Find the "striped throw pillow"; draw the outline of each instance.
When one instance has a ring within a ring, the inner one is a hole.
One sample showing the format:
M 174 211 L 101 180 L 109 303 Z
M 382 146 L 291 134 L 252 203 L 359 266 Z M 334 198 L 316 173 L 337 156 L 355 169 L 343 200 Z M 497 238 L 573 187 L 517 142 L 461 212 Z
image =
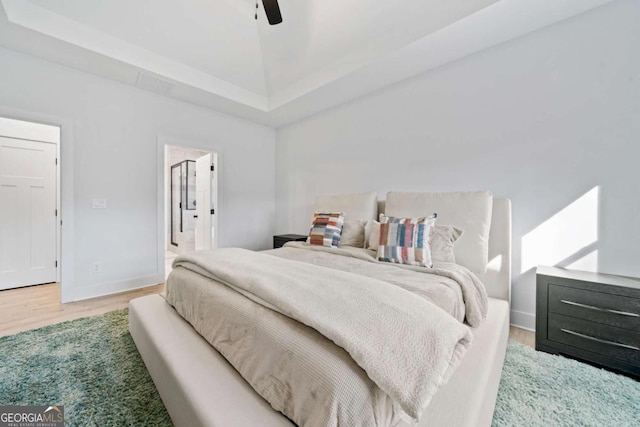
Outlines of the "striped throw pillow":
M 315 212 L 312 224 L 307 241 L 308 244 L 338 248 L 344 222 L 344 217 L 343 213 L 335 213 Z
M 399 218 L 382 216 L 380 223 L 380 235 L 377 256 L 378 260 L 386 262 L 405 264 L 427 267 L 431 268 L 433 266 L 430 247 L 433 229 L 437 216 L 435 213 L 427 217 L 417 218 Z

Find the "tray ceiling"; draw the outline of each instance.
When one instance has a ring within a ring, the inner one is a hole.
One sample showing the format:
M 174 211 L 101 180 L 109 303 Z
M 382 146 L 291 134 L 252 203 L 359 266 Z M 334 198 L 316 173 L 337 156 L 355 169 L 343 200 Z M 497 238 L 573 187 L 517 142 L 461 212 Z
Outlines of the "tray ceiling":
M 254 20 L 255 3 L 250 0 L 1 0 L 5 15 L 0 17 L 0 44 L 161 94 L 275 126 L 288 123 L 451 61 L 538 29 L 605 3 L 611 0 L 475 0 L 406 0 L 402 2 L 340 0 L 280 1 L 284 23 L 269 27 L 261 10 L 258 21 Z

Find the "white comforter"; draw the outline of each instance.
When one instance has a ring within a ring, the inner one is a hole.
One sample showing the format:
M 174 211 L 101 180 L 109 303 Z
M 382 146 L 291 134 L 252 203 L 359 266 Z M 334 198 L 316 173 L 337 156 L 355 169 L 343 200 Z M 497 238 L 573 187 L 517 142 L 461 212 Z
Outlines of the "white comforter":
M 464 311 L 483 318 L 483 290 L 473 275 L 447 271 L 440 274 L 426 274 L 373 263 L 355 254 L 306 250 L 301 246 L 272 252 L 279 257 L 237 249 L 198 252 L 177 258 L 174 264 L 175 270 L 168 282 L 167 301 L 215 347 L 272 406 L 300 425 L 391 425 L 404 415 L 417 419 L 435 392 L 453 373 L 471 340 L 470 329 L 430 302 L 423 293 L 419 298 L 412 291 L 421 280 L 436 287 L 443 281 L 460 280 L 461 294 L 480 296 L 467 303 L 475 307 Z M 392 283 L 353 272 L 355 264 L 365 263 L 383 277 L 393 277 Z M 304 262 L 281 259 L 306 253 Z M 333 269 L 313 264 L 327 264 L 330 259 Z
M 264 251 L 272 255 L 349 272 L 385 281 L 407 290 L 433 303 L 460 321 L 465 321 L 472 327 L 478 327 L 486 317 L 488 300 L 485 288 L 477 276 L 466 268 L 457 264 L 435 262 L 433 268 L 388 263 L 377 260 L 376 251 L 352 247 L 333 248 L 309 245 L 303 242 L 288 242 L 283 249 Z

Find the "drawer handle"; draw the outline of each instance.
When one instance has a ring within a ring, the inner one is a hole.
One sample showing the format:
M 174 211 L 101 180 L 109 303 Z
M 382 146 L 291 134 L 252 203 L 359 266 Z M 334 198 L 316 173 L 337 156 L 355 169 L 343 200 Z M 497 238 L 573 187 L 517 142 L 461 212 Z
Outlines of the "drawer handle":
M 566 333 L 584 338 L 590 340 L 606 344 L 624 348 L 633 350 L 640 351 L 640 348 L 635 346 L 629 345 L 601 339 L 593 337 L 573 331 L 566 329 L 561 329 L 561 331 Z
M 635 313 L 628 312 L 609 309 L 588 305 L 575 302 L 566 300 L 561 300 L 562 303 L 588 309 L 599 311 L 612 313 L 630 317 L 640 317 L 640 315 Z

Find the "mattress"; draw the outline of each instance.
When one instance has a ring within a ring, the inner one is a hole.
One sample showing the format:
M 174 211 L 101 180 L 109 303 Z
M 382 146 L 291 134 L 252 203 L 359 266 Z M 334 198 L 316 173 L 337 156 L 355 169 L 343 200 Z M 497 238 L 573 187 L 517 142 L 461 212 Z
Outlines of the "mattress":
M 189 426 L 291 426 L 291 422 L 281 414 L 273 410 L 265 400 L 260 397 L 227 361 L 157 294 L 132 300 L 130 304 L 130 332 L 176 427 Z M 490 426 L 507 344 L 509 320 L 509 307 L 506 301 L 490 298 L 487 319 L 482 325 L 473 329 L 474 341 L 458 368 L 448 383 L 437 392 L 424 414 L 419 426 L 457 426 L 461 427 Z

